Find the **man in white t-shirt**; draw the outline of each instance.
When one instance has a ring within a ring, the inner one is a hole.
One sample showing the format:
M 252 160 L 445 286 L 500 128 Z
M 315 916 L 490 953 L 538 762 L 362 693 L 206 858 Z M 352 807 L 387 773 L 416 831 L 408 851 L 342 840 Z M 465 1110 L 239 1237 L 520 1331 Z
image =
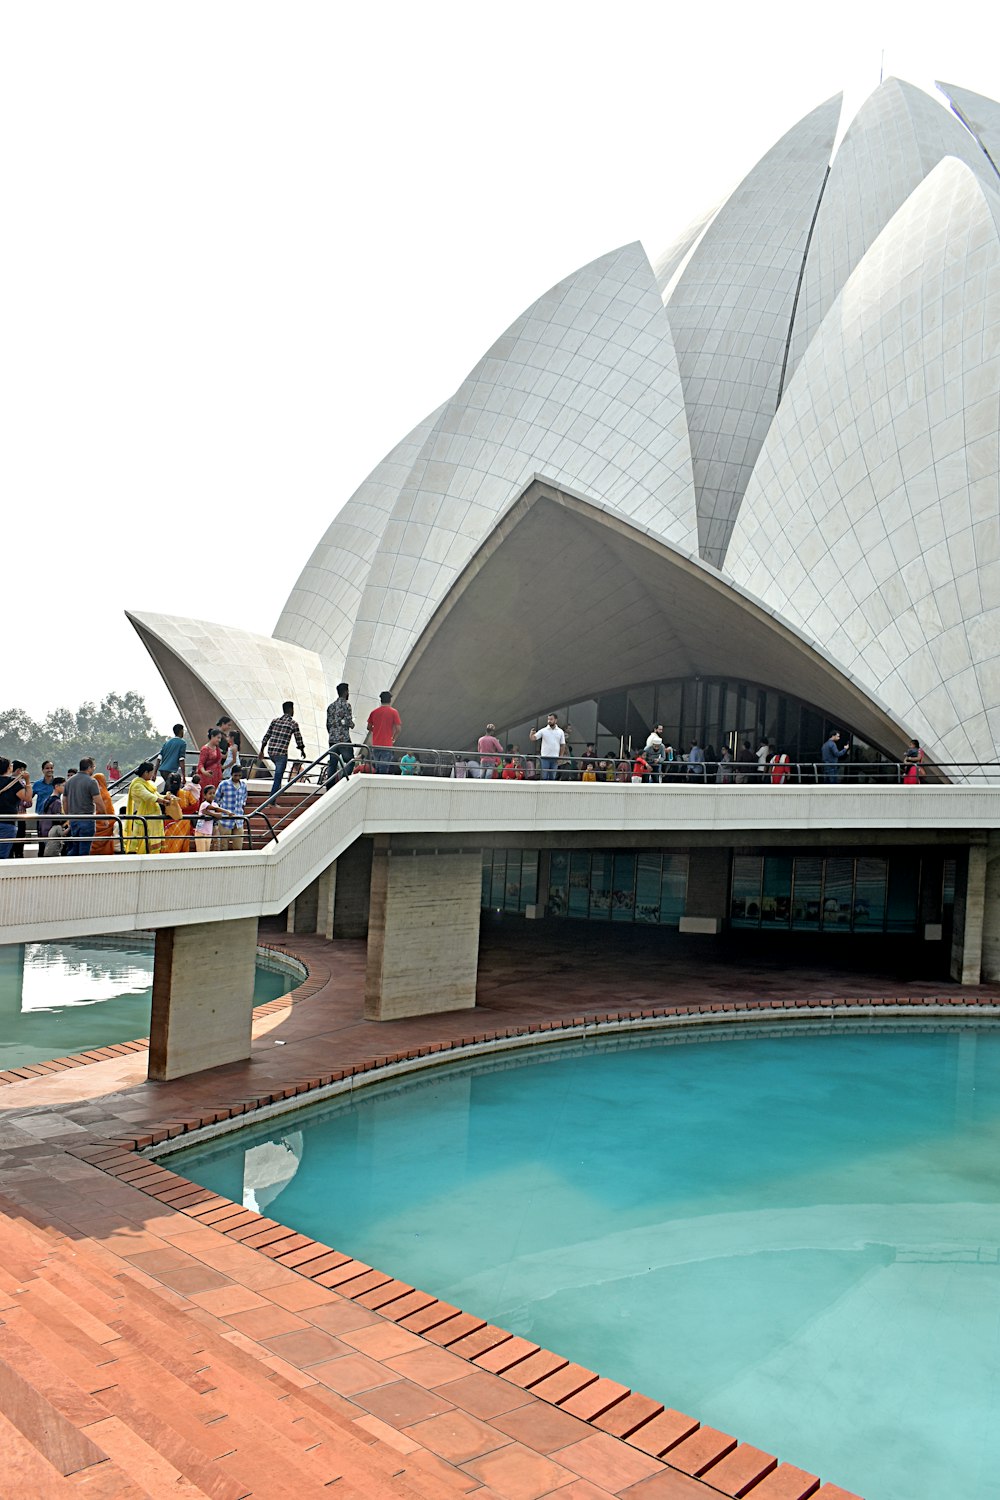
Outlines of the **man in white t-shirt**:
M 566 741 L 564 732 L 558 725 L 556 713 L 547 714 L 547 723 L 539 729 L 531 729 L 530 740 L 541 742 L 541 779 L 545 781 L 553 781 L 557 779 L 557 768 L 560 757 L 565 753 Z

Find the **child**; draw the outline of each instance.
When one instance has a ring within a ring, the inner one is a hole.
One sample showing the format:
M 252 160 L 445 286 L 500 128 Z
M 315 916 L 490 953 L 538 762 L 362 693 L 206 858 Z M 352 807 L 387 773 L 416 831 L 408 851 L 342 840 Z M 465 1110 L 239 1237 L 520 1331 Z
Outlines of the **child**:
M 195 852 L 210 852 L 216 823 L 222 815 L 222 809 L 216 805 L 214 796 L 215 788 L 209 784 L 203 788 L 203 798 L 198 809 L 198 815 L 195 825 Z
M 651 767 L 641 752 L 636 755 L 633 765 L 631 779 L 633 783 L 641 784 L 650 773 Z
M 592 761 L 585 765 L 581 778 L 581 782 L 592 782 L 596 783 L 597 779 L 597 775 L 595 767 Z
M 407 751 L 402 756 L 400 760 L 400 774 L 404 776 L 414 776 L 420 774 L 420 764 L 413 752 Z
M 519 780 L 524 779 L 524 771 L 522 767 L 512 754 L 506 761 L 501 772 L 501 779 L 510 780 Z

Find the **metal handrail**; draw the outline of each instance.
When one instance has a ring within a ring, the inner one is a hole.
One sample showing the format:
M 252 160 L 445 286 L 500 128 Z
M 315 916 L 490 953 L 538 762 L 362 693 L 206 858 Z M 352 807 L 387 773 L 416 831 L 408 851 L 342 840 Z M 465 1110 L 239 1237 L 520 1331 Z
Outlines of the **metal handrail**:
M 126 835 L 124 829 L 126 823 L 141 824 L 145 853 L 158 852 L 149 849 L 150 839 L 161 840 L 165 837 L 166 818 L 122 812 L 112 813 L 98 813 L 72 815 L 65 813 L 49 815 L 36 813 L 26 814 L 12 814 L 0 821 L 18 824 L 36 823 L 43 819 L 52 825 L 76 822 L 92 822 L 96 827 L 97 823 L 110 823 L 116 825 L 117 833 L 101 837 L 116 837 L 119 847 L 117 852 L 122 853 L 124 842 L 135 837 L 132 833 Z M 217 821 L 240 822 L 248 842 L 248 851 L 222 851 L 224 852 L 252 852 L 254 831 L 250 821 L 252 815 L 224 813 Z M 22 839 L 0 839 L 0 844 L 22 844 L 44 845 L 52 834 L 26 833 Z M 86 841 L 86 835 L 64 834 L 63 843 L 81 843 Z M 272 838 L 276 838 L 267 815 L 262 815 Z M 197 813 L 187 815 L 185 820 L 195 823 Z M 193 832 L 185 837 L 193 843 L 196 836 Z M 150 825 L 157 825 L 161 831 L 150 830 Z

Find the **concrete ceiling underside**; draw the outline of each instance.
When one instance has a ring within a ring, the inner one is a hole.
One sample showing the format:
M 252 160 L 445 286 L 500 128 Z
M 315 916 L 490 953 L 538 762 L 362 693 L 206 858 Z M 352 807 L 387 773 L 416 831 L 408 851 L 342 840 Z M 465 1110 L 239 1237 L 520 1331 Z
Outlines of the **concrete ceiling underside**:
M 394 699 L 403 719 L 403 740 L 410 745 L 465 748 L 489 722 L 515 724 L 553 704 L 579 702 L 634 683 L 699 675 L 751 681 L 812 703 L 888 752 L 900 753 L 908 736 L 904 730 L 860 688 L 768 612 L 739 594 L 713 572 L 592 505 L 535 481 L 473 557 L 422 634 L 394 686 Z

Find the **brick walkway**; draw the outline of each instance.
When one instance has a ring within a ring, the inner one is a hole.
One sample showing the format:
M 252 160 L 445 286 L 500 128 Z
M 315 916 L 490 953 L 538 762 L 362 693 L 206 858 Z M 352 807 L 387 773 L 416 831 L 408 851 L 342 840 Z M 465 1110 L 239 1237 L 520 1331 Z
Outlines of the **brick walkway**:
M 887 999 L 969 1002 L 971 993 L 943 983 L 806 969 L 782 972 L 763 962 L 705 963 L 699 945 L 628 944 L 627 936 L 583 930 L 571 953 L 542 931 L 522 931 L 513 945 L 506 934 L 486 933 L 477 1010 L 377 1026 L 360 1018 L 365 945 L 303 937 L 281 941 L 311 968 L 292 1005 L 257 1018 L 252 1060 L 169 1084 L 147 1084 L 140 1051 L 10 1084 L 0 1099 L 0 1493 L 28 1500 L 34 1495 L 271 1497 L 316 1495 L 334 1484 L 344 1496 L 474 1496 L 562 1500 L 695 1500 L 749 1494 L 756 1500 L 843 1500 L 846 1492 L 641 1397 L 425 1297 L 348 1259 L 274 1225 L 183 1184 L 109 1144 L 163 1136 L 393 1055 L 589 1017 L 754 1003 L 766 1007 Z M 1000 1004 L 1000 987 L 983 987 L 975 1000 Z M 620 998 L 623 951 L 629 954 L 627 1003 Z

